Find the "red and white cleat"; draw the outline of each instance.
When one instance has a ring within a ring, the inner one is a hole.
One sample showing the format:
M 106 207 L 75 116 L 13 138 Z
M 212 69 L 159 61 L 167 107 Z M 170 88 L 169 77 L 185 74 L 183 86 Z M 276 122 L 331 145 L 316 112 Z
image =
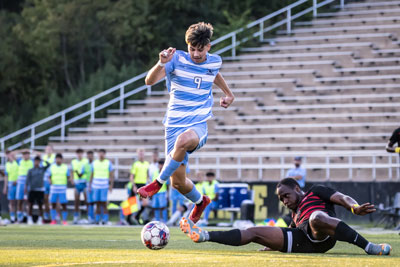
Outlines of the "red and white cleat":
M 203 197 L 201 205 L 195 205 L 195 206 L 190 214 L 189 218 L 193 223 L 197 223 L 200 219 L 202 214 L 205 209 L 211 202 L 210 198 L 208 196 L 204 195 L 203 196 Z
M 162 185 L 161 185 L 155 180 L 149 184 L 138 189 L 137 192 L 140 196 L 140 197 L 145 198 L 151 197 L 154 195 L 161 189 Z
M 67 221 L 63 221 L 62 224 L 63 225 L 65 226 L 68 225 Z
M 56 225 L 57 223 L 57 221 L 56 220 L 52 220 L 50 223 L 50 225 Z

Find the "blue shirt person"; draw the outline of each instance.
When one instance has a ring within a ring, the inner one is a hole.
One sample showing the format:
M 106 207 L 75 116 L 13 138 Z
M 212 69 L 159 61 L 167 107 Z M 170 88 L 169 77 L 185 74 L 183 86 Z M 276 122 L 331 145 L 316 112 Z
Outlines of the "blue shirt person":
M 285 179 L 286 178 L 291 178 L 296 179 L 299 184 L 301 188 L 304 188 L 306 179 L 306 169 L 305 169 L 301 167 L 302 159 L 301 157 L 295 157 L 294 159 L 294 163 L 295 167 L 287 171 Z

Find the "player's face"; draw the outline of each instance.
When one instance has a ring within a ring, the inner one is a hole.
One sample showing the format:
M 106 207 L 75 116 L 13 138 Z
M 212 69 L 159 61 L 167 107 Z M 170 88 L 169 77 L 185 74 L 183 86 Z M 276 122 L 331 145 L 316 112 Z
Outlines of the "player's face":
M 24 161 L 25 160 L 29 160 L 30 156 L 30 153 L 24 153 L 23 156 Z
M 59 157 L 56 158 L 56 163 L 57 165 L 61 165 L 63 161 L 63 159 Z
M 105 157 L 105 153 L 103 152 L 99 152 L 98 154 L 100 159 L 103 160 Z
M 201 63 L 205 61 L 207 56 L 207 52 L 210 50 L 211 46 L 211 44 L 209 44 L 203 47 L 199 46 L 193 46 L 190 44 L 188 44 L 188 51 L 193 62 L 197 63 Z
M 281 185 L 277 190 L 278 197 L 281 202 L 288 208 L 292 210 L 296 210 L 298 205 L 299 201 L 298 187 L 295 188 L 297 189 L 293 189 L 285 185 Z
M 77 157 L 78 159 L 82 159 L 83 155 L 83 153 L 77 153 Z
M 38 168 L 40 165 L 40 161 L 39 160 L 35 160 L 34 163 L 35 168 Z
M 46 146 L 45 151 L 45 153 L 49 155 L 53 153 L 53 149 L 52 146 Z
M 94 157 L 93 153 L 87 153 L 87 156 L 88 160 L 93 161 L 93 157 Z

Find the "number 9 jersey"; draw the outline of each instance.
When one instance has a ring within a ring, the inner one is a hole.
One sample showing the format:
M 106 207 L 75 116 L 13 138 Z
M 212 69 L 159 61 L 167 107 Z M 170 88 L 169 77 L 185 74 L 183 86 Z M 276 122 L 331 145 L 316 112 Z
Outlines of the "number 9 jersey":
M 207 53 L 207 59 L 201 63 L 196 63 L 191 60 L 189 53 L 177 49 L 171 61 L 165 64 L 166 78 L 166 83 L 170 96 L 170 98 L 167 112 L 162 123 L 167 127 L 186 127 L 201 123 L 206 121 L 213 116 L 211 111 L 213 103 L 212 88 L 212 84 L 222 65 L 222 61 L 220 56 Z

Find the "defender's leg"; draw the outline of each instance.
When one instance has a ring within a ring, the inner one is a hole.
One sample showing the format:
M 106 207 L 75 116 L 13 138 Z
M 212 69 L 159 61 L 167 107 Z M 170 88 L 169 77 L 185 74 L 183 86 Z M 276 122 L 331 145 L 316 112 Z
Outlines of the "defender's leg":
M 389 255 L 391 250 L 390 245 L 386 244 L 376 244 L 369 242 L 362 236 L 357 232 L 345 223 L 337 218 L 331 217 L 327 214 L 321 211 L 315 211 L 310 215 L 309 223 L 313 237 L 318 240 L 322 240 L 328 236 L 330 236 L 337 240 L 347 242 L 355 245 L 366 251 L 369 255 Z

